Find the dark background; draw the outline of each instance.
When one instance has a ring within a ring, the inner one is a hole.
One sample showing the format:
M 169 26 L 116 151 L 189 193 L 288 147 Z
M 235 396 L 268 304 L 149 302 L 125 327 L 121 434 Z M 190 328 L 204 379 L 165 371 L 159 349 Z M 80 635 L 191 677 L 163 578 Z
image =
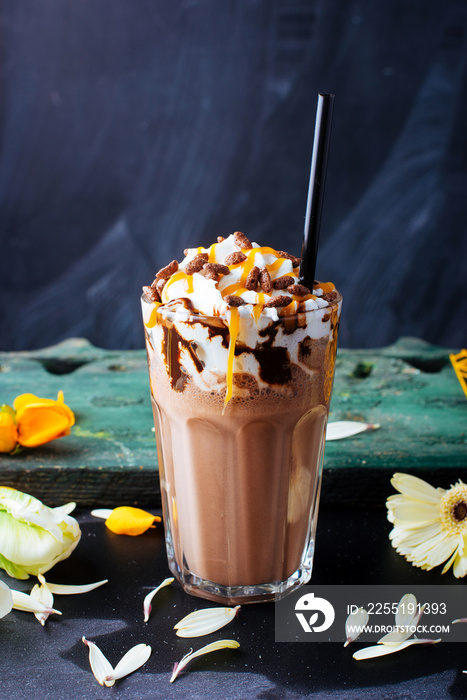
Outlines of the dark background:
M 466 1 L 456 0 L 143 0 L 2 0 L 0 7 L 0 350 L 38 348 L 71 336 L 84 336 L 99 346 L 120 348 L 143 347 L 139 302 L 140 286 L 151 282 L 156 270 L 189 246 L 210 244 L 218 236 L 242 229 L 252 240 L 300 254 L 317 92 L 336 93 L 333 129 L 317 277 L 334 282 L 346 297 L 340 338 L 341 346 L 376 346 L 391 343 L 404 334 L 456 349 L 466 344 L 467 276 L 466 200 L 467 182 Z

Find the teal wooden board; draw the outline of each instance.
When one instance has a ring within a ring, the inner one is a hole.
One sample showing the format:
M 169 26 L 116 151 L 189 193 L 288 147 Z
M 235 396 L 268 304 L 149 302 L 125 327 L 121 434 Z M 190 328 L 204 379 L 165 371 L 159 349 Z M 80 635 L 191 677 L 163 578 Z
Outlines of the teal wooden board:
M 83 339 L 71 339 L 52 348 L 24 353 L 0 353 L 0 402 L 11 404 L 18 394 L 28 392 L 53 399 L 61 388 L 67 403 L 76 414 L 76 423 L 71 435 L 38 448 L 25 450 L 16 455 L 0 455 L 1 483 L 32 493 L 53 506 L 71 499 L 86 507 L 96 506 L 109 507 L 124 503 L 156 507 L 160 502 L 156 452 L 146 359 L 144 350 L 119 352 L 95 348 Z M 379 430 L 327 443 L 322 500 L 334 503 L 378 503 L 392 491 L 388 480 L 394 471 L 405 471 L 438 480 L 436 485 L 447 486 L 458 478 L 467 479 L 467 401 L 450 364 L 448 350 L 434 347 L 416 339 L 406 338 L 387 348 L 375 350 L 339 350 L 330 420 L 359 420 L 382 425 Z

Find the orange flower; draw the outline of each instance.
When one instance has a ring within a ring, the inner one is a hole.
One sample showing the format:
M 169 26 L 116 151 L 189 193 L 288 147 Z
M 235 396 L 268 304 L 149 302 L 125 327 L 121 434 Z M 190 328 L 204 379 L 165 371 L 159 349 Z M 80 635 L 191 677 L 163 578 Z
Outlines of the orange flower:
M 74 415 L 70 408 L 65 405 L 63 391 L 58 391 L 57 401 L 49 399 L 40 398 L 32 394 L 22 394 L 15 399 L 14 404 L 18 434 L 17 440 L 23 447 L 35 447 L 55 439 L 69 434 L 71 427 L 75 421 Z
M 11 452 L 14 450 L 17 442 L 17 427 L 14 418 L 14 413 L 10 407 L 5 406 L 0 409 L 0 453 Z

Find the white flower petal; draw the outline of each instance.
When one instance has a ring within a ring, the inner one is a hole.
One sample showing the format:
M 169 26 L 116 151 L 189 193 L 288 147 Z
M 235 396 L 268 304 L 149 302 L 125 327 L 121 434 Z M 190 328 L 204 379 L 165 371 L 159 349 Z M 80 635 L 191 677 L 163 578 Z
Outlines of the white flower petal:
M 416 615 L 418 615 L 417 601 L 414 595 L 409 593 L 404 595 L 401 599 L 396 610 L 395 617 L 395 626 L 400 627 L 411 625 Z
M 378 640 L 378 644 L 394 646 L 395 645 L 399 645 L 405 641 L 411 636 L 412 632 L 409 630 L 404 632 L 400 631 L 395 631 L 388 633 Z
M 48 582 L 47 585 L 52 593 L 59 595 L 73 595 L 85 593 L 89 592 L 107 583 L 109 579 L 107 579 L 93 583 L 78 585 L 56 584 Z
M 397 645 L 391 645 L 377 644 L 379 645 L 364 648 L 354 653 L 353 658 L 357 660 L 361 660 L 378 657 L 394 653 L 416 644 L 434 644 L 440 642 L 442 639 L 411 639 L 403 642 Z
M 13 599 L 11 591 L 7 584 L 0 580 L 0 618 L 2 618 L 6 615 L 12 610 L 13 604 Z
M 355 628 L 363 628 L 367 624 L 369 617 L 368 612 L 362 608 L 357 608 L 359 609 L 348 616 L 345 624 L 346 640 L 344 647 L 348 646 L 349 644 L 357 639 L 363 630 Z
M 465 554 L 464 556 L 456 558 L 454 562 L 453 571 L 455 577 L 460 578 L 464 577 L 467 573 L 467 557 Z
M 88 640 L 83 635 L 82 639 L 83 643 L 87 645 L 89 649 L 89 662 L 94 676 L 100 685 L 104 685 L 110 686 L 114 684 L 115 680 L 105 680 L 110 678 L 114 671 L 112 666 L 108 660 L 96 644 Z
M 400 548 L 402 553 L 411 561 L 415 561 L 418 565 L 425 564 L 430 569 L 442 563 L 449 558 L 458 545 L 458 540 L 456 536 L 449 536 L 447 533 L 443 532 L 438 535 L 425 542 L 423 542 L 409 550 L 404 552 L 405 548 Z
M 19 591 L 11 590 L 13 601 L 13 608 L 18 610 L 36 613 L 42 613 L 46 612 L 50 614 L 52 613 L 60 615 L 63 613 L 55 609 L 46 607 L 40 601 L 33 598 L 29 595 Z
M 68 503 L 54 508 L 55 511 L 69 515 L 70 513 L 74 511 L 76 507 L 76 503 L 74 502 L 70 502 Z
M 171 684 L 176 679 L 179 674 L 193 659 L 202 655 L 226 648 L 238 648 L 240 645 L 236 640 L 220 640 L 219 641 L 211 643 L 194 652 L 193 651 L 185 655 L 180 662 L 175 664 L 172 675 L 170 679 Z
M 413 524 L 423 525 L 427 523 L 431 523 L 439 519 L 439 507 L 435 504 L 419 502 L 402 495 L 393 495 L 388 498 L 386 502 L 388 510 L 388 518 L 390 522 L 403 521 L 404 525 Z
M 426 563 L 432 568 L 441 564 L 451 557 L 451 556 L 458 546 L 458 542 L 456 542 L 456 538 L 447 537 L 436 543 L 426 555 Z
M 44 605 L 47 609 L 53 609 L 54 598 L 52 593 L 48 587 L 42 575 L 38 575 L 42 578 L 41 584 L 36 584 L 31 591 L 30 596 Z M 43 627 L 49 616 L 49 612 L 41 612 L 39 613 L 35 613 L 35 617 Z
M 459 543 L 458 550 L 454 552 L 450 560 L 446 564 L 442 572 L 443 573 L 454 563 L 453 572 L 456 578 L 463 578 L 467 573 L 467 533 L 463 534 L 459 533 Z
M 353 436 L 362 432 L 374 430 L 378 429 L 381 425 L 377 424 L 370 424 L 357 421 L 337 421 L 335 422 L 328 423 L 326 431 L 326 441 L 337 440 Z
M 92 516 L 106 520 L 111 514 L 112 513 L 112 509 L 95 509 L 90 512 Z
M 122 658 L 113 671 L 110 678 L 106 680 L 117 680 L 126 676 L 138 669 L 148 660 L 151 654 L 151 646 L 144 644 L 138 644 L 128 651 Z
M 210 608 L 194 611 L 185 617 L 174 626 L 177 636 L 187 638 L 203 636 L 211 633 L 223 627 L 233 620 L 241 606 L 235 607 Z
M 401 493 L 414 499 L 420 501 L 433 504 L 439 504 L 441 496 L 445 493 L 445 490 L 440 488 L 436 489 L 422 479 L 408 474 L 396 473 L 391 480 L 391 483 L 395 489 Z
M 152 607 L 151 603 L 154 597 L 160 589 L 164 587 L 169 585 L 174 582 L 174 577 L 168 577 L 161 582 L 158 586 L 145 596 L 143 603 L 144 622 L 148 622 Z
M 389 536 L 395 547 L 402 545 L 405 545 L 411 548 L 420 544 L 423 544 L 441 534 L 445 537 L 447 533 L 442 533 L 440 522 L 420 528 L 408 528 L 404 525 L 395 525 Z

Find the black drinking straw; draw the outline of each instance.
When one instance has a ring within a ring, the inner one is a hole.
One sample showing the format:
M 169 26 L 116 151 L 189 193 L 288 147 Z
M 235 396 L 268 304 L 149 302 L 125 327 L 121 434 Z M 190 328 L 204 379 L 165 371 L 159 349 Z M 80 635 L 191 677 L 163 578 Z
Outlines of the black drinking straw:
M 303 242 L 302 249 L 300 271 L 300 283 L 312 290 L 314 281 L 320 228 L 328 157 L 333 109 L 334 94 L 319 94 L 318 99 L 309 184 Z

